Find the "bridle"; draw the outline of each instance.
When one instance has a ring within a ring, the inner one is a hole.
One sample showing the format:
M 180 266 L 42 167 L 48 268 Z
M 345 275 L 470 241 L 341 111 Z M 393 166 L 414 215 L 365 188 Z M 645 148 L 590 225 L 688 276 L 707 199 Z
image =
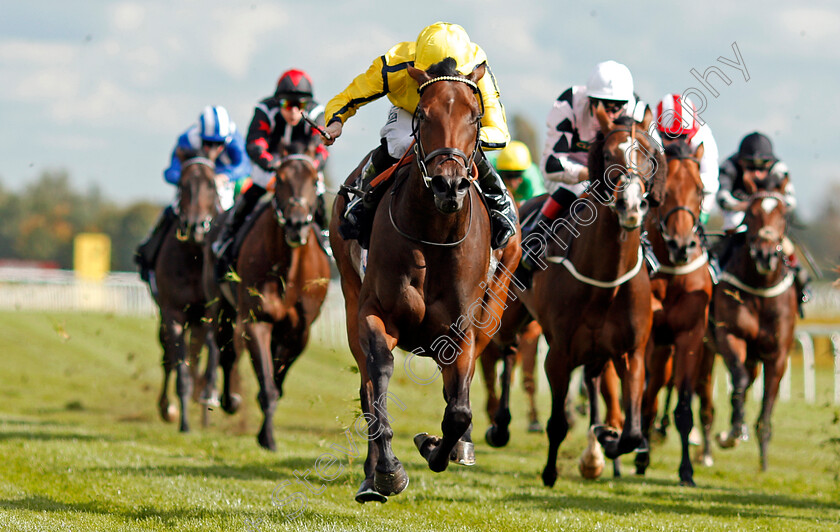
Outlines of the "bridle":
M 416 107 L 412 120 L 412 136 L 415 140 L 414 147 L 417 163 L 426 188 L 430 188 L 432 179 L 427 168 L 436 157 L 444 156 L 444 158 L 438 165 L 450 160 L 455 161 L 462 165 L 468 176 L 470 175 L 474 159 L 479 149 L 481 120 L 484 115 L 484 105 L 480 90 L 477 84 L 468 79 L 455 76 L 440 76 L 431 79 L 420 85 L 418 92 L 422 99 L 422 93 L 429 85 L 443 81 L 459 82 L 467 85 L 472 89 L 473 93 L 478 95 L 478 99 L 481 103 L 481 112 L 476 118 L 475 123 L 476 129 L 475 140 L 472 153 L 468 156 L 460 149 L 452 147 L 443 147 L 426 154 L 419 133 L 420 125 L 422 121 L 420 105 Z
M 215 173 L 215 164 L 211 159 L 201 156 L 197 156 L 186 160 L 182 163 L 181 172 L 182 179 L 188 167 L 195 165 L 200 165 L 208 168 Z M 176 239 L 181 242 L 186 242 L 190 237 L 191 232 L 188 224 L 185 229 L 178 223 L 175 234 Z M 213 216 L 209 215 L 195 225 L 201 226 L 205 233 L 209 231 Z M 215 180 L 211 179 L 213 188 L 215 189 Z M 178 212 L 179 220 L 183 213 Z M 191 197 L 191 201 L 195 201 L 195 197 Z M 218 209 L 218 197 L 217 199 L 217 211 Z
M 304 221 L 303 225 L 307 225 L 311 224 L 314 218 L 313 211 L 314 205 L 310 205 L 306 198 L 296 196 L 293 192 L 281 205 L 275 193 L 272 198 L 272 206 L 275 212 L 275 218 L 279 226 L 285 226 L 287 223 L 287 219 L 284 213 L 289 209 L 299 205 L 308 211 L 308 215 Z M 277 177 L 275 187 L 280 186 L 279 172 L 281 167 L 291 161 L 302 161 L 312 169 L 313 173 L 317 174 L 317 167 L 314 158 L 305 154 L 290 154 L 280 158 L 280 165 L 276 172 Z

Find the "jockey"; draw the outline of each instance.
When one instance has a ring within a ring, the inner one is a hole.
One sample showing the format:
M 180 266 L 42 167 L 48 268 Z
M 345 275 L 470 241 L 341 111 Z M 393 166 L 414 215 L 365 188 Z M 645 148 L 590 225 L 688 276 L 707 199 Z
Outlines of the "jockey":
M 313 100 L 312 80 L 303 70 L 292 69 L 283 73 L 278 80 L 274 95 L 264 99 L 257 104 L 247 135 L 247 153 L 254 165 L 251 174 L 252 184 L 238 198 L 219 235 L 213 245 L 213 250 L 218 258 L 225 259 L 231 242 L 244 221 L 264 194 L 269 183 L 282 160 L 277 152 L 279 146 L 299 142 L 309 145 L 317 143 L 314 162 L 320 174 L 316 187 L 317 203 L 314 221 L 319 226 L 318 237 L 327 252 L 331 256 L 328 237 L 328 226 L 323 195 L 325 191 L 322 169 L 329 153 L 321 142 L 320 135 L 303 117 L 303 113 L 318 124 L 323 125 L 323 107 Z
M 529 149 L 522 141 L 511 141 L 503 150 L 486 153 L 487 157 L 500 175 L 517 204 L 524 202 L 536 196 L 546 193 L 545 185 L 538 167 L 532 161 Z
M 181 163 L 177 153 L 183 150 L 191 150 L 215 160 L 215 169 L 217 173 L 217 188 L 221 198 L 228 197 L 232 202 L 232 188 L 235 182 L 248 176 L 251 170 L 251 165 L 245 151 L 245 142 L 225 108 L 221 106 L 206 106 L 198 119 L 198 123 L 193 125 L 180 136 L 172 153 L 170 167 L 163 172 L 165 181 L 176 186 L 179 182 L 181 173 Z M 139 245 L 135 253 L 135 262 L 139 265 L 141 277 L 147 281 L 149 271 L 152 267 L 163 238 L 176 218 L 177 196 L 175 201 L 164 209 L 147 238 Z
M 554 103 L 547 119 L 547 136 L 541 163 L 542 170 L 552 194 L 543 205 L 540 211 L 523 229 L 523 242 L 526 234 L 549 229 L 554 221 L 563 215 L 569 207 L 586 188 L 589 177 L 587 162 L 589 146 L 597 137 L 600 132 L 600 125 L 595 114 L 596 107 L 602 106 L 611 122 L 623 116 L 630 117 L 641 124 L 649 110 L 647 104 L 639 99 L 635 93 L 632 75 L 625 65 L 612 61 L 597 64 L 585 86 L 573 86 L 562 93 Z M 532 253 L 523 253 L 522 264 L 531 271 L 536 264 Z M 649 132 L 658 143 L 658 135 L 654 132 Z
M 718 259 L 720 268 L 724 269 L 735 248 L 744 241 L 736 236 L 747 229 L 743 224 L 745 213 L 738 209 L 744 200 L 752 191 L 751 183 L 757 191 L 773 191 L 781 193 L 784 197 L 788 212 L 794 211 L 797 204 L 794 187 L 790 179 L 787 165 L 775 155 L 770 139 L 762 133 L 754 132 L 743 137 L 737 152 L 720 164 L 720 188 L 717 194 L 717 201 L 724 213 L 723 228 L 727 235 L 718 246 Z M 798 262 L 793 243 L 785 236 L 782 247 L 788 263 L 795 272 L 800 304 L 810 300 L 810 292 L 807 287 L 810 280 L 808 273 Z
M 405 68 L 410 65 L 424 70 L 448 57 L 454 58 L 459 73 L 468 74 L 484 63 L 488 72 L 477 83 L 484 108 L 479 135 L 482 147 L 489 149 L 503 148 L 509 139 L 504 110 L 499 100 L 499 91 L 483 50 L 471 41 L 465 30 L 460 25 L 438 22 L 423 29 L 416 40 L 397 44 L 383 55 L 375 59 L 368 70 L 355 78 L 347 88 L 329 101 L 326 108 L 327 132 L 333 138 L 325 143 L 330 144 L 341 135 L 344 122 L 354 115 L 359 107 L 386 95 L 392 104 L 387 121 L 380 132 L 381 140 L 364 167 L 361 178 L 362 195 L 349 202 L 340 229 L 342 238 L 359 239 L 367 229 L 379 198 L 387 186 L 381 185 L 372 190 L 370 182 L 374 177 L 394 164 L 408 149 L 412 142 L 412 119 L 419 101 L 419 87 Z M 478 182 L 491 213 L 493 233 L 491 245 L 495 249 L 503 247 L 516 230 L 517 216 L 514 203 L 508 194 L 500 177 L 480 151 L 475 160 L 478 167 Z
M 708 217 L 720 185 L 718 180 L 719 170 L 718 162 L 719 152 L 711 130 L 707 123 L 700 124 L 696 112 L 696 108 L 691 100 L 676 94 L 666 94 L 658 104 L 654 112 L 657 128 L 664 146 L 681 141 L 687 143 L 694 153 L 702 143 L 704 150 L 700 163 L 700 175 L 704 190 L 704 198 L 701 205 L 700 223 L 704 224 L 708 221 Z

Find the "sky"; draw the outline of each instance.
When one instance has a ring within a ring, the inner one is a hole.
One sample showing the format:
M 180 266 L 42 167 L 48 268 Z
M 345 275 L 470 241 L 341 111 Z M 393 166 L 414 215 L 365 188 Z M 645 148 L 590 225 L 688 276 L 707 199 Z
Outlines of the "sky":
M 290 68 L 303 68 L 312 76 L 317 100 L 325 103 L 396 42 L 415 40 L 422 27 L 440 20 L 461 24 L 488 55 L 508 116 L 521 113 L 537 127 L 543 142 L 546 116 L 555 98 L 569 86 L 584 84 L 595 63 L 611 59 L 627 64 L 634 76 L 636 92 L 652 106 L 665 94 L 697 89 L 691 97 L 702 108 L 701 117 L 712 127 L 722 158 L 734 153 L 742 136 L 758 129 L 772 138 L 777 155 L 788 164 L 800 199 L 800 217 L 812 219 L 830 185 L 840 183 L 836 154 L 840 125 L 840 103 L 831 102 L 840 86 L 840 6 L 835 2 L 572 2 L 541 0 L 428 0 L 412 3 L 385 1 L 143 0 L 137 1 L 0 0 L 0 184 L 17 191 L 48 169 L 65 168 L 80 191 L 95 186 L 120 204 L 147 199 L 164 205 L 175 192 L 161 177 L 178 135 L 195 122 L 204 105 L 225 105 L 241 131 L 247 130 L 256 103 L 272 93 L 279 74 Z M 385 121 L 388 105 L 385 98 L 362 108 L 346 125 L 342 136 L 331 149 L 329 171 L 334 180 L 343 179 L 367 151 L 378 144 L 378 130 Z M 692 68 L 701 75 L 714 64 L 730 82 L 710 73 L 706 87 L 691 74 Z M 733 42 L 740 53 L 746 73 L 718 59 L 737 63 Z

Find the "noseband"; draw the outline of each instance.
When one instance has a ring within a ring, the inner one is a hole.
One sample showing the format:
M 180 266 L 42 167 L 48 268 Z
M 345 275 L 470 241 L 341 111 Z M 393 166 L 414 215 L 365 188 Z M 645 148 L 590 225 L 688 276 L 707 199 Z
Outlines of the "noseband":
M 412 118 L 412 135 L 415 140 L 414 148 L 419 169 L 424 183 L 428 189 L 431 185 L 432 178 L 429 174 L 427 167 L 437 157 L 444 156 L 444 158 L 438 165 L 451 160 L 455 161 L 464 168 L 469 177 L 474 159 L 479 148 L 480 123 L 484 113 L 484 106 L 480 91 L 477 84 L 465 78 L 454 76 L 440 76 L 424 82 L 417 91 L 421 96 L 426 87 L 436 82 L 445 81 L 460 82 L 468 85 L 472 90 L 474 94 L 478 94 L 481 105 L 481 112 L 476 120 L 476 130 L 475 141 L 472 153 L 468 156 L 460 149 L 452 147 L 445 147 L 434 150 L 430 154 L 425 153 L 419 133 L 419 129 L 421 120 L 419 112 L 420 108 L 419 103 Z

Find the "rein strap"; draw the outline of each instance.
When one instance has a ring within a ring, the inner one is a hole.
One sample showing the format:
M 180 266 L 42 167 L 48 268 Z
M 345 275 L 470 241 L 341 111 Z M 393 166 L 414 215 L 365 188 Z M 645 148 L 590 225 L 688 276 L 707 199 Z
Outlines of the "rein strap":
M 642 248 L 640 245 L 638 252 L 637 264 L 629 271 L 614 281 L 600 281 L 583 275 L 578 272 L 570 261 L 565 256 L 548 256 L 545 260 L 552 263 L 561 264 L 565 267 L 574 278 L 583 283 L 601 288 L 615 288 L 625 283 L 637 275 L 640 271 L 644 262 L 644 257 Z

